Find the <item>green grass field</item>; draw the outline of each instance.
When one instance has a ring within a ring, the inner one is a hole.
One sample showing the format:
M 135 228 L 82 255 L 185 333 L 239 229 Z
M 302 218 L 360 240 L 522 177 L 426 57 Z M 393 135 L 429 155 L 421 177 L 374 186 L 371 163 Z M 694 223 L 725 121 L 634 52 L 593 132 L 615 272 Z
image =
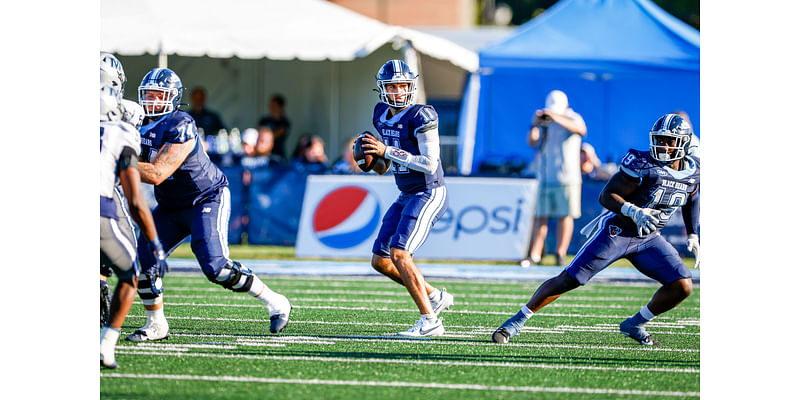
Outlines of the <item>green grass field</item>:
M 656 289 L 656 285 L 590 284 L 569 293 L 534 316 L 521 334 L 505 345 L 491 343 L 490 333 L 524 304 L 541 282 L 430 281 L 454 294 L 456 305 L 442 314 L 447 331 L 445 336 L 431 339 L 401 339 L 393 334 L 411 326 L 420 315 L 404 288 L 384 278 L 360 277 L 263 277 L 270 287 L 290 298 L 294 306 L 289 326 L 278 336 L 268 333 L 268 313 L 261 303 L 245 294 L 233 293 L 211 284 L 200 274 L 170 274 L 165 279 L 165 307 L 171 334 L 169 340 L 138 344 L 120 340 L 117 348 L 118 370 L 101 370 L 101 397 L 117 399 L 163 398 L 174 399 L 308 399 L 519 398 L 687 398 L 699 397 L 700 381 L 699 287 L 681 306 L 655 319 L 648 330 L 662 345 L 650 349 L 618 334 L 617 323 L 643 307 Z M 122 338 L 145 323 L 145 312 L 138 299 L 122 329 Z

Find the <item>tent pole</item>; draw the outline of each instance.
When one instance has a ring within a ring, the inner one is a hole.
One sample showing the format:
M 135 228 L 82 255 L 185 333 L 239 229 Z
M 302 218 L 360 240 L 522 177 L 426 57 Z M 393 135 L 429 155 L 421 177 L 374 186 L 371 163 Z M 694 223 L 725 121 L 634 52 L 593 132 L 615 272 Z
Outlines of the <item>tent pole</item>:
M 415 103 L 422 104 L 426 104 L 427 100 L 425 91 L 424 80 L 421 73 L 421 64 L 417 53 L 410 41 L 406 41 L 403 47 L 402 52 L 404 60 L 419 76 L 417 80 L 417 87 Z

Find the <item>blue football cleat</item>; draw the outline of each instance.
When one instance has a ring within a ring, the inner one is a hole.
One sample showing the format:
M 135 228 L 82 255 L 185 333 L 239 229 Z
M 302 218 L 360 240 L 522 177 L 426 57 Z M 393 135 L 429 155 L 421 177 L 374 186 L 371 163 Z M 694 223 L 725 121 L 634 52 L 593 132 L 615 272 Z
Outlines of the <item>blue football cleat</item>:
M 503 344 L 508 343 L 510 339 L 520 332 L 524 324 L 523 316 L 521 312 L 519 312 L 506 321 L 492 334 L 492 338 L 493 342 Z
M 644 324 L 638 325 L 634 325 L 630 317 L 620 324 L 620 333 L 625 336 L 629 337 L 637 342 L 642 345 L 649 346 L 660 345 L 660 343 L 653 340 L 650 334 L 646 332 L 644 328 Z

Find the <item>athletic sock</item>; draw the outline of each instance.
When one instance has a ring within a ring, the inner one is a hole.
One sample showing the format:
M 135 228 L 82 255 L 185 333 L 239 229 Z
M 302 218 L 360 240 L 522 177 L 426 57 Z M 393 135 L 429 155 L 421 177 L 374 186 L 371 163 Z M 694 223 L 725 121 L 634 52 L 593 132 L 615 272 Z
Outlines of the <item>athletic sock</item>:
M 433 301 L 436 300 L 438 300 L 441 295 L 441 291 L 439 289 L 435 288 L 434 288 L 432 292 L 428 295 L 429 299 Z
M 100 336 L 100 352 L 104 357 L 105 362 L 109 363 L 109 364 L 114 362 L 114 350 L 118 339 L 120 334 L 120 330 L 116 328 L 107 325 L 102 328 Z
M 258 276 L 253 276 L 253 282 L 251 287 L 248 293 L 258 299 L 266 306 L 272 311 L 272 306 L 278 299 L 280 295 L 272 290 L 257 277 Z
M 521 320 L 523 324 L 534 314 L 527 306 L 528 305 L 523 305 L 517 315 L 519 316 L 519 320 Z
M 427 322 L 435 322 L 437 317 L 437 315 L 435 314 L 421 314 L 421 318 L 425 320 Z
M 655 316 L 649 309 L 646 305 L 643 308 L 632 317 L 631 316 L 631 321 L 634 325 L 639 326 L 637 325 L 642 325 L 653 319 Z
M 153 321 L 161 322 L 165 322 L 166 320 L 164 313 L 164 309 L 163 306 L 156 310 L 146 310 L 147 317 L 148 317 L 147 321 L 147 325 L 148 325 Z

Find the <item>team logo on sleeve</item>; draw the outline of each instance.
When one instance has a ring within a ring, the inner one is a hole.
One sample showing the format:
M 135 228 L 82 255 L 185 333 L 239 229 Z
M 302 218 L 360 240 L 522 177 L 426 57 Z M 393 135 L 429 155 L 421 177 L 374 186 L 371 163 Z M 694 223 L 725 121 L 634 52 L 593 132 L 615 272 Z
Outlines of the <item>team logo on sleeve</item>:
M 313 215 L 313 231 L 319 241 L 327 246 L 338 249 L 350 248 L 358 245 L 371 237 L 380 222 L 380 206 L 376 196 L 363 188 L 352 186 L 347 186 L 335 190 L 324 196 L 317 205 Z

